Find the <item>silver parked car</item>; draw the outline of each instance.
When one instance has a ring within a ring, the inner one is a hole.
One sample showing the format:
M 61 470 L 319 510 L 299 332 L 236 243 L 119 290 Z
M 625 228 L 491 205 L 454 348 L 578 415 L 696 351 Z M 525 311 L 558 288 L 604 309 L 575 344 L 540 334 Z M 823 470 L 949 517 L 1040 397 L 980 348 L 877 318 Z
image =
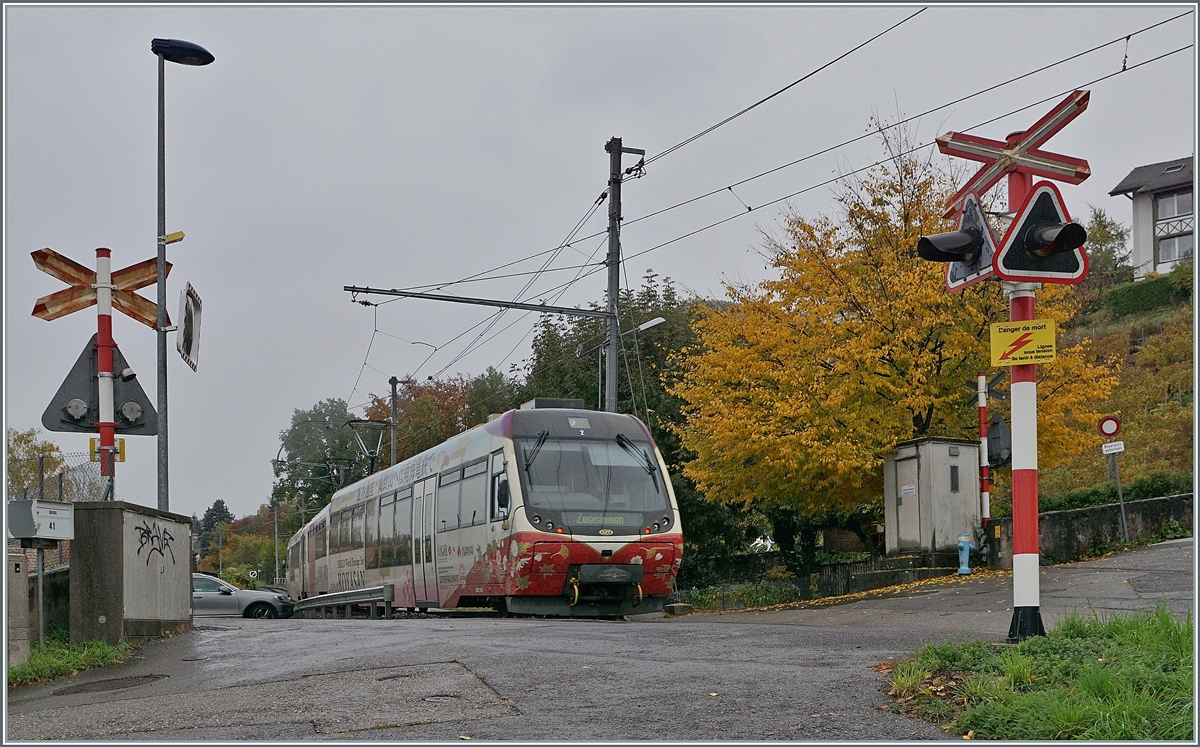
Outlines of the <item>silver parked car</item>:
M 293 601 L 286 595 L 273 592 L 239 589 L 215 577 L 199 573 L 194 573 L 192 582 L 193 588 L 193 616 L 237 616 L 265 618 L 290 617 L 293 610 Z

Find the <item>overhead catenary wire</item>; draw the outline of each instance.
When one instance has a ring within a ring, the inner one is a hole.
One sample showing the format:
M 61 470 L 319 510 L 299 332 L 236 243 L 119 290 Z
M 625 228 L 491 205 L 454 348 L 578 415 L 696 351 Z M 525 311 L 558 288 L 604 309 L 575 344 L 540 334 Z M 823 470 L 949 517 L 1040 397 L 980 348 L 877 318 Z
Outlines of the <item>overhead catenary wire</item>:
M 521 297 L 548 268 L 548 266 L 572 240 L 606 199 L 608 194 L 607 189 L 596 199 L 585 214 L 575 225 L 556 249 L 551 251 L 551 255 L 526 283 L 512 300 L 519 301 Z M 483 338 L 495 326 L 509 309 L 502 309 L 488 316 L 482 321 L 438 347 L 440 349 L 452 343 L 478 327 L 486 325 L 473 340 L 434 375 L 439 376 L 468 354 L 486 342 Z M 586 264 L 579 267 L 575 280 L 567 282 L 566 287 L 577 281 L 583 269 L 592 265 Z M 454 284 L 450 283 L 441 286 L 433 286 L 440 289 Z M 595 250 L 589 258 L 589 264 L 595 255 Z M 505 330 L 514 326 L 510 324 Z
M 1121 70 L 1101 77 L 1047 97 L 991 118 L 965 129 L 964 132 L 969 132 L 1040 105 L 1059 98 L 1073 90 L 1096 84 L 1137 68 L 1160 60 L 1191 48 L 1194 45 L 1186 45 L 1179 48 L 1144 61 L 1131 67 L 1124 63 Z M 853 175 L 881 165 L 891 159 L 883 159 L 851 171 L 791 193 L 754 208 L 747 207 L 747 212 L 753 212 L 766 207 L 777 204 L 809 191 L 831 184 Z M 715 227 L 731 221 L 746 214 L 745 212 L 739 212 L 728 217 L 649 248 L 626 257 L 622 261 L 622 269 L 626 274 L 626 286 L 629 282 L 626 267 L 626 262 Z M 934 142 L 909 149 L 898 154 L 898 156 L 907 155 L 932 147 Z M 598 268 L 576 278 L 560 287 L 564 289 L 574 283 L 598 272 L 604 268 Z M 622 343 L 622 353 L 626 358 L 627 375 L 632 388 L 632 374 L 629 372 L 627 354 Z M 1108 46 L 1116 42 L 1109 42 L 1092 50 Z M 639 351 L 638 361 L 640 370 L 641 361 Z M 936 110 L 917 116 L 924 116 Z M 1168 21 L 1164 21 L 1154 25 L 1160 25 Z M 1187 13 L 1168 20 L 1173 20 Z M 879 128 L 883 131 L 890 128 Z M 869 134 L 877 134 L 878 130 Z M 645 401 L 645 394 L 643 390 L 643 398 Z M 1123 37 L 1115 41 L 1122 41 Z M 1071 59 L 1080 55 L 1074 55 Z M 1155 27 L 1151 26 L 1144 30 Z
M 744 211 L 738 212 L 623 258 L 622 264 L 737 219 L 800 195 L 842 180 L 846 178 L 883 164 L 893 159 L 889 157 L 795 191 Z M 1053 101 L 1075 90 L 1096 84 L 1161 60 L 1192 48 L 1194 45 L 1188 44 L 1131 66 L 1081 84 L 981 122 L 969 128 L 964 128 L 963 133 L 971 131 L 1048 102 Z M 908 155 L 934 146 L 934 143 L 928 143 L 902 152 L 895 155 Z M 580 279 L 596 274 L 602 267 L 585 273 Z
M 397 435 L 397 441 L 402 444 L 408 442 L 433 429 L 457 418 L 460 413 L 455 413 L 403 435 Z M 464 403 L 464 407 L 469 408 L 484 404 L 504 394 L 504 392 L 495 392 L 472 402 Z M 554 365 L 567 359 L 569 355 L 562 355 L 557 358 L 547 361 L 547 365 Z M 589 349 L 585 352 L 592 352 L 599 349 L 602 344 Z
M 801 157 L 746 178 L 736 181 L 725 187 L 718 188 L 644 215 L 623 222 L 624 227 L 682 207 L 742 185 L 874 136 L 880 133 L 922 118 L 1032 76 L 1111 46 L 1193 13 L 1190 9 L 1185 12 L 1077 53 L 968 94 L 915 115 L 902 119 L 890 124 Z M 1126 69 L 1127 60 L 1122 62 L 1122 72 Z
M 631 260 L 736 219 L 787 200 L 810 191 L 836 182 L 889 161 L 889 157 L 796 191 L 756 206 L 749 210 L 739 212 L 626 257 L 623 262 Z M 1062 97 L 1072 91 L 1096 84 L 1187 50 L 1195 45 L 1189 44 L 1112 73 L 1108 74 L 989 119 L 963 130 L 968 132 Z M 928 143 L 905 151 L 896 155 L 906 155 L 932 147 L 936 143 Z M 596 269 L 587 274 L 595 274 Z
M 682 148 L 787 91 L 883 36 L 924 12 L 928 8 L 921 8 L 913 14 L 855 46 L 782 88 L 694 135 L 645 160 L 643 165 L 648 165 Z
M 721 121 L 645 160 L 642 166 L 647 165 L 664 157 L 706 135 L 787 91 L 866 46 L 924 12 L 928 8 L 921 8 L 914 13 L 823 64 L 784 87 L 731 115 Z M 443 284 L 432 284 L 412 287 L 433 288 L 441 288 L 475 279 L 479 276 L 545 254 L 556 254 L 564 248 L 572 246 L 569 238 L 557 247 L 477 274 L 464 279 Z M 593 204 L 592 212 L 601 204 L 608 194 L 606 189 Z M 590 212 L 576 227 L 572 233 L 578 230 L 590 215 Z M 586 239 L 599 234 L 593 234 L 583 238 Z
M 1139 29 L 1117 37 L 1112 40 L 1070 55 L 1003 81 L 947 102 L 900 120 L 893 122 L 883 127 L 883 132 L 936 113 L 960 103 L 983 95 L 1037 74 L 1067 63 L 1119 43 L 1127 43 L 1129 39 L 1194 13 L 1191 9 Z M 726 191 L 732 191 L 732 187 L 741 186 L 775 173 L 826 154 L 852 144 L 877 135 L 878 130 L 872 130 L 861 135 L 817 151 L 758 173 L 732 183 L 687 199 L 683 201 L 622 222 L 622 226 L 630 226 L 634 224 L 685 206 L 690 204 Z M 495 267 L 454 281 L 442 282 L 407 287 L 406 289 L 435 288 L 444 288 L 464 282 L 475 282 L 492 279 L 487 274 L 500 269 L 504 269 L 563 249 L 564 243 L 551 249 L 545 250 Z M 606 231 L 598 231 L 570 241 L 564 246 L 573 246 L 581 241 L 586 241 L 606 233 Z M 496 277 L 518 276 L 538 273 L 542 270 L 533 270 L 528 273 L 520 273 L 512 275 L 501 275 Z M 1122 71 L 1126 70 L 1128 58 L 1122 61 Z M 667 154 L 663 153 L 652 157 L 647 163 Z M 598 199 L 598 203 L 608 195 L 604 191 Z M 570 267 L 561 269 L 575 269 L 575 264 Z M 380 301 L 380 303 L 390 303 L 390 301 Z M 557 268 L 547 271 L 559 271 Z
M 902 119 L 881 128 L 828 147 L 743 179 L 638 217 L 623 221 L 623 226 L 628 226 L 682 207 L 742 185 L 820 156 L 888 130 L 929 115 L 1021 80 L 1105 48 L 1193 13 L 1190 9 L 1185 12 L 1083 51 L 1069 56 L 933 108 L 922 113 Z M 1122 62 L 1122 72 L 1126 69 L 1127 59 Z M 592 236 L 586 236 L 579 240 L 586 240 Z
M 971 94 L 913 116 L 837 145 L 830 147 L 762 173 L 736 182 L 732 186 L 737 186 L 811 158 L 831 151 L 907 122 L 912 121 L 953 105 L 988 92 L 1085 55 L 1123 41 L 1128 37 L 1142 33 L 1185 16 L 1193 12 L 1189 11 L 1151 25 L 1127 35 L 1123 35 L 1113 40 L 1067 57 Z M 676 237 L 624 258 L 621 264 L 733 220 L 738 217 L 773 205 L 804 193 L 827 185 L 849 176 L 879 165 L 885 161 L 878 161 L 866 166 L 810 186 L 754 207 L 746 206 L 747 210 L 727 217 Z M 1079 86 L 1075 86 L 1072 90 L 1102 82 L 1115 76 L 1155 62 L 1191 48 L 1193 45 L 1187 45 L 1131 66 L 1124 63 L 1121 70 L 1095 79 Z M 604 266 L 592 266 L 591 271 L 582 271 L 590 265 L 581 265 L 580 270 L 572 280 L 543 292 L 542 297 L 557 290 L 564 290 L 579 281 L 599 272 Z M 1058 94 L 1011 111 L 988 120 L 964 131 L 970 131 L 1054 99 Z M 652 217 L 727 189 L 721 188 L 681 203 L 629 221 L 625 221 L 626 225 Z M 574 240 L 580 241 L 600 235 L 605 232 L 600 232 Z M 463 350 L 450 365 L 459 360 L 470 351 Z M 603 193 L 592 207 L 596 208 L 605 196 Z M 931 143 L 907 152 L 914 152 L 919 149 L 931 147 Z M 585 221 L 580 221 L 574 230 L 578 231 Z M 560 251 L 565 242 L 550 252 Z M 534 280 L 544 272 L 538 271 L 535 275 Z M 448 283 L 440 287 L 447 287 L 455 283 Z M 533 279 L 525 287 L 531 287 Z M 494 315 L 497 319 L 503 312 Z M 489 330 L 484 330 L 479 339 Z M 544 252 L 534 256 L 540 256 L 548 252 Z M 478 273 L 474 278 L 484 273 Z M 478 349 L 472 346 L 471 350 Z
M 608 191 L 604 190 L 593 202 L 585 213 L 572 228 L 565 239 L 555 249 L 550 251 L 550 256 L 517 294 L 518 298 L 534 283 L 594 214 L 601 204 L 607 199 Z M 363 361 L 347 401 L 352 400 L 368 361 L 375 337 L 378 332 L 378 303 L 363 302 L 372 307 L 374 314 L 373 332 Z M 440 346 L 435 346 L 433 352 L 422 362 L 421 367 L 440 349 L 467 334 L 472 329 L 486 323 L 487 327 L 478 335 L 477 340 L 487 333 L 503 316 L 506 309 L 502 309 L 482 322 L 472 327 Z M 440 375 L 472 349 L 470 344 L 435 375 Z
M 580 266 L 576 276 L 569 281 L 551 290 L 556 290 L 559 292 L 550 299 L 551 304 L 557 303 L 561 297 L 565 294 L 566 290 L 586 276 L 583 272 L 585 268 L 596 265 L 590 263 Z M 440 371 L 438 375 L 446 370 L 452 365 L 463 357 L 492 339 L 494 339 L 501 333 L 499 332 L 486 341 L 480 342 L 469 349 L 466 349 Z M 514 347 L 504 358 L 500 363 L 502 366 L 536 327 L 536 323 L 530 330 L 526 332 Z M 510 328 L 533 312 L 525 312 L 515 321 L 503 330 L 501 332 L 506 331 Z M 589 260 L 595 257 L 595 255 L 606 242 L 606 239 L 594 249 Z M 543 297 L 547 297 L 548 293 L 544 293 L 538 294 Z M 605 267 L 602 263 L 599 267 Z

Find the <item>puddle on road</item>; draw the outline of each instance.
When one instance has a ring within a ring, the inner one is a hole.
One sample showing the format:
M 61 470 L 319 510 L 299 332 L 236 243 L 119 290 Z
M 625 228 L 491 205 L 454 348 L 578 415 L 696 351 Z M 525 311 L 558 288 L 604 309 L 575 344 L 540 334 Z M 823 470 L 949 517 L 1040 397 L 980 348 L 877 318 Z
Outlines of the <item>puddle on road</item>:
M 139 686 L 167 678 L 167 675 L 161 675 L 147 674 L 149 675 L 102 680 L 70 686 L 51 692 L 56 696 L 84 693 L 90 693 L 103 692 Z

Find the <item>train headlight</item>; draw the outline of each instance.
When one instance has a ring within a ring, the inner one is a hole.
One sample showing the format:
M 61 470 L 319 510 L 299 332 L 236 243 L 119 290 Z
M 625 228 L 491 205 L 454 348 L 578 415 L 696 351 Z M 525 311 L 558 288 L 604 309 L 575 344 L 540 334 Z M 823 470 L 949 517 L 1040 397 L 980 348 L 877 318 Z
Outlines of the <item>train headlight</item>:
M 652 525 L 652 530 L 656 532 L 660 530 L 660 526 L 657 522 Z
M 661 519 L 661 523 L 664 528 L 668 526 L 670 522 L 670 521 L 669 517 L 665 516 Z
M 534 515 L 531 520 L 534 525 L 537 525 L 541 523 L 541 519 L 540 515 Z
M 554 523 L 551 521 L 547 521 L 546 524 L 546 529 L 549 530 L 553 530 L 554 528 Z

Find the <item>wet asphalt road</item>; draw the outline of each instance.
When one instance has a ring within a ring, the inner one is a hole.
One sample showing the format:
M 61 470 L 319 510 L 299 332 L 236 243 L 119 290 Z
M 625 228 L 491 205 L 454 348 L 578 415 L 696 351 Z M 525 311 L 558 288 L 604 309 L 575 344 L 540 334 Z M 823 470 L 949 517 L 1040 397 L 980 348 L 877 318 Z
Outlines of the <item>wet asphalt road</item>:
M 873 666 L 911 653 L 926 642 L 951 638 L 1003 639 L 1012 612 L 1010 578 L 992 575 L 914 587 L 900 593 L 822 608 L 715 614 L 630 621 L 500 619 L 492 617 L 378 620 L 258 620 L 198 618 L 195 632 L 146 644 L 125 664 L 8 692 L 8 740 L 390 740 L 522 739 L 527 740 L 927 740 L 951 738 L 935 726 L 885 712 L 885 679 Z M 1043 611 L 1048 627 L 1069 609 L 1146 609 L 1163 600 L 1179 613 L 1193 607 L 1193 542 L 1182 540 L 1075 564 L 1042 569 Z M 149 674 L 168 675 L 149 684 L 100 692 L 54 695 L 67 686 Z

